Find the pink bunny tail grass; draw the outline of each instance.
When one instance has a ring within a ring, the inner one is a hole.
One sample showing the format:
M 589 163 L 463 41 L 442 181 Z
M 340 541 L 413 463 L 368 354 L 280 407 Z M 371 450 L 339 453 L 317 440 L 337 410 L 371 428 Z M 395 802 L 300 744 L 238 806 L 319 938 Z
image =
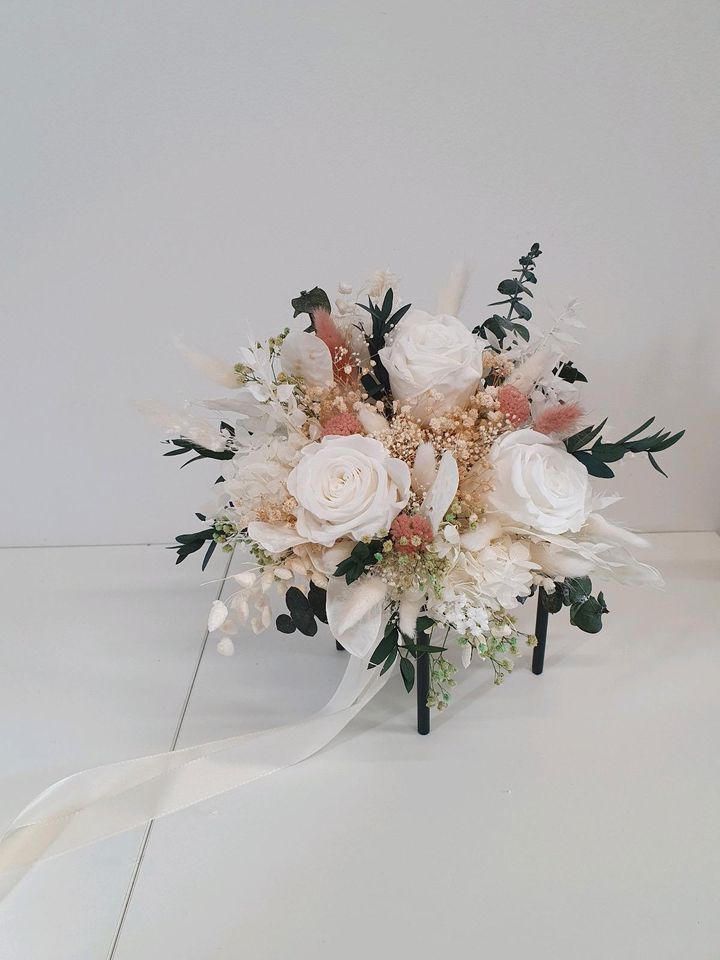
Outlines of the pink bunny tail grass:
M 353 360 L 349 343 L 327 310 L 318 309 L 313 312 L 313 318 L 316 335 L 326 344 L 332 357 L 334 378 L 337 382 L 348 384 L 354 382 L 357 378 L 357 366 Z
M 500 412 L 510 419 L 517 428 L 530 419 L 530 405 L 527 397 L 522 392 L 512 385 L 506 385 L 501 387 L 498 393 Z
M 573 402 L 549 407 L 542 411 L 533 424 L 535 430 L 541 433 L 563 437 L 569 436 L 576 428 L 584 413 L 582 409 L 578 403 Z

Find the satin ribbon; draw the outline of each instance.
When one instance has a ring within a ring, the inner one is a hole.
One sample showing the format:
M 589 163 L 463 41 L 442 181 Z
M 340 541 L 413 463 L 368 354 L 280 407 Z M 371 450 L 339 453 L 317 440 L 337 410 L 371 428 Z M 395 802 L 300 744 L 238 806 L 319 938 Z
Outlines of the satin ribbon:
M 0 839 L 0 871 L 14 871 L 13 887 L 33 864 L 142 825 L 254 781 L 304 760 L 329 743 L 383 687 L 392 671 L 367 670 L 368 658 L 351 657 L 336 692 L 321 710 L 296 723 L 229 738 L 179 750 L 93 768 L 68 777 L 49 787 L 24 808 Z

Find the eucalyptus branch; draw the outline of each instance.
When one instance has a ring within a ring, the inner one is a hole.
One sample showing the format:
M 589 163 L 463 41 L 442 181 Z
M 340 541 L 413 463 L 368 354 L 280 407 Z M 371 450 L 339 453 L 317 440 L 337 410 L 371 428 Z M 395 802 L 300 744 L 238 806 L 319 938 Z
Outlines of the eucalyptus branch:
M 527 285 L 536 283 L 535 268 L 535 261 L 542 253 L 538 243 L 534 243 L 527 254 L 519 258 L 520 268 L 511 272 L 520 274 L 519 279 L 509 278 L 501 281 L 497 289 L 506 299 L 491 303 L 490 306 L 508 305 L 507 315 L 503 317 L 496 313 L 473 330 L 474 334 L 488 340 L 488 331 L 498 343 L 498 348 L 492 347 L 500 352 L 503 348 L 503 343 L 506 337 L 511 334 L 515 340 L 519 335 L 524 341 L 529 341 L 529 332 L 526 326 L 517 320 L 528 321 L 532 316 L 532 311 L 522 300 L 523 295 L 533 298 L 533 294 Z M 513 315 L 519 318 L 514 320 Z

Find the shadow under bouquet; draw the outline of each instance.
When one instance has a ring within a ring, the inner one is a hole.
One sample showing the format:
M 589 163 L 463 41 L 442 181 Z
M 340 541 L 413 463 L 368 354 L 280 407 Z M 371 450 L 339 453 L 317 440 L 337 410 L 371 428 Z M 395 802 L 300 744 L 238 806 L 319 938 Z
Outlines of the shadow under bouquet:
M 608 610 L 603 593 L 593 590 L 595 576 L 639 584 L 662 582 L 657 571 L 631 555 L 644 541 L 604 518 L 603 511 L 618 498 L 595 489 L 591 478 L 613 478 L 613 465 L 629 454 L 642 454 L 662 473 L 655 456 L 677 442 L 684 434 L 652 429 L 653 417 L 617 440 L 603 438 L 605 423 L 585 424 L 578 390 L 586 378 L 567 354 L 576 343 L 572 328 L 581 326 L 572 303 L 544 334 L 529 322 L 540 247 L 534 243 L 511 277 L 500 282 L 493 314 L 472 330 L 458 318 L 467 278 L 461 269 L 450 278 L 435 316 L 397 301 L 394 276 L 381 271 L 358 293 L 341 283 L 334 305 L 318 286 L 291 300 L 295 318 L 306 315 L 310 322 L 240 349 L 237 364 L 225 364 L 185 349 L 188 359 L 233 392 L 226 398 L 203 402 L 218 421 L 186 412 L 171 421 L 170 455 L 222 461 L 213 510 L 196 514 L 206 528 L 176 537 L 177 562 L 204 549 L 203 568 L 216 548 L 246 551 L 246 559 L 229 579 L 232 590 L 212 604 L 207 628 L 218 635 L 219 653 L 232 654 L 234 636 L 247 624 L 257 633 L 272 625 L 271 593 L 281 592 L 286 610 L 274 619 L 279 632 L 312 635 L 326 622 L 339 645 L 384 675 L 398 662 L 405 688 L 412 690 L 420 658 L 429 674 L 422 694 L 429 708 L 446 709 L 457 669 L 446 655 L 450 645 L 459 645 L 462 664 L 489 663 L 499 684 L 510 670 L 521 643 L 535 644 L 536 638 L 517 629 L 517 608 L 536 592 L 545 614 L 569 608 L 570 622 L 585 632 L 597 633 Z

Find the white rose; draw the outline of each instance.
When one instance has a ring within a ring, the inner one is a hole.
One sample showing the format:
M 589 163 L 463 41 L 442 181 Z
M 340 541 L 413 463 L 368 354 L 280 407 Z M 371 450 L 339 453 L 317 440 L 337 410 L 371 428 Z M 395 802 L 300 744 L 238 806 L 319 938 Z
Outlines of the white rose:
M 482 376 L 482 344 L 457 318 L 447 315 L 432 316 L 421 310 L 410 310 L 399 322 L 389 343 L 379 351 L 380 358 L 388 373 L 393 394 L 401 405 L 408 404 L 413 407 L 413 416 L 426 423 L 435 414 L 445 413 L 456 407 L 464 407 L 479 387 Z M 440 395 L 442 399 L 428 397 L 431 390 Z
M 488 459 L 493 472 L 493 490 L 488 495 L 488 504 L 491 509 L 518 523 L 540 532 L 552 534 L 578 531 L 584 524 L 590 509 L 590 490 L 587 471 L 580 462 L 566 451 L 564 445 L 532 429 L 525 429 L 505 434 L 493 444 Z
M 379 441 L 358 435 L 345 437 L 328 437 L 303 449 L 300 460 L 287 479 L 287 488 L 297 502 L 297 532 L 308 541 L 330 546 L 343 536 L 359 540 L 389 528 L 393 520 L 407 503 L 410 484 L 410 470 L 403 461 L 391 457 Z

